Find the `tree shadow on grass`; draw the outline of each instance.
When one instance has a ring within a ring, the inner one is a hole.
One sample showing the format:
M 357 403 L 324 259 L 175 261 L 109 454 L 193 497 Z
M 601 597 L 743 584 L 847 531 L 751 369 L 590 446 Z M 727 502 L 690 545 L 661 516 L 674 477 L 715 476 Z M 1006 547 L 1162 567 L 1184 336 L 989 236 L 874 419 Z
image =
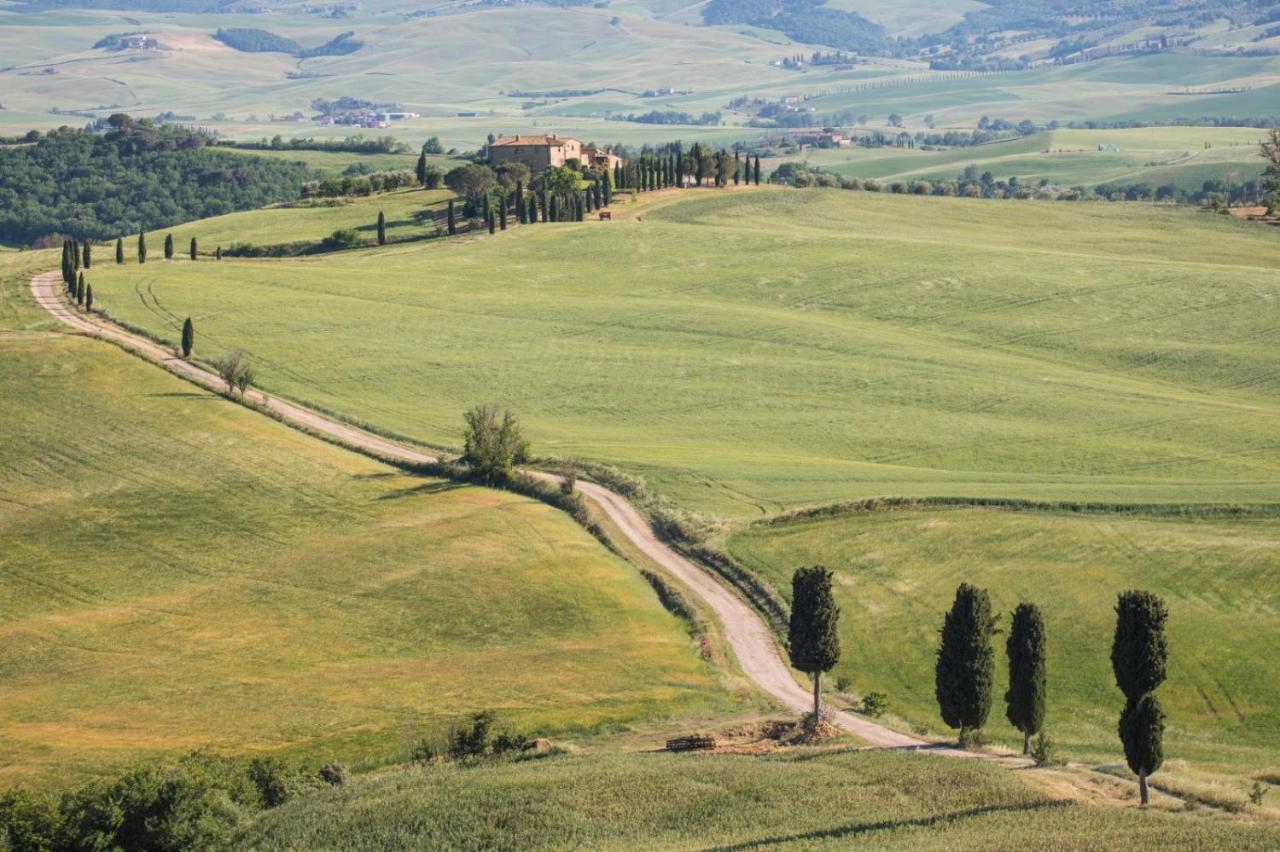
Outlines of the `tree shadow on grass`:
M 427 483 L 407 488 L 389 492 L 378 497 L 379 501 L 398 499 L 423 495 L 436 494 L 467 487 L 466 483 L 457 482 L 445 480 Z
M 808 832 L 777 836 L 723 847 L 713 847 L 707 852 L 733 852 L 785 844 L 846 838 L 882 831 L 915 828 L 926 828 L 949 824 L 989 814 L 1036 811 L 1073 806 L 1072 802 L 1064 800 L 1054 800 L 1041 802 L 1011 805 L 996 805 L 973 808 L 952 813 L 904 820 L 886 820 L 853 824 Z
M 146 398 L 179 398 L 209 400 L 219 400 L 218 396 L 211 392 L 183 391 L 174 391 L 172 392 L 165 392 L 149 393 L 142 395 Z

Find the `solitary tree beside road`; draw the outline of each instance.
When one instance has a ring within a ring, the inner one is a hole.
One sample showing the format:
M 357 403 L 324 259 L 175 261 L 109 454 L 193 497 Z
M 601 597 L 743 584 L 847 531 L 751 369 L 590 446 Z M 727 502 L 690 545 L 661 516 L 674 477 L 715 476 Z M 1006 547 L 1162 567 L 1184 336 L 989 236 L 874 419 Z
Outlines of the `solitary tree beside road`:
M 793 575 L 793 592 L 789 631 L 789 654 L 791 663 L 796 669 L 809 673 L 813 680 L 813 723 L 815 729 L 820 719 L 821 703 L 820 687 L 822 674 L 835 666 L 841 656 L 837 628 L 839 609 L 832 594 L 832 573 L 823 566 L 799 568 Z
M 515 466 L 527 460 L 529 450 L 528 445 L 522 435 L 518 419 L 513 412 L 494 405 L 482 405 L 472 409 L 465 414 L 464 449 L 463 460 L 481 480 L 490 485 L 503 482 L 510 477 Z
M 192 321 L 189 317 L 185 319 L 182 329 L 181 345 L 182 353 L 184 359 L 189 357 L 193 349 L 195 335 Z

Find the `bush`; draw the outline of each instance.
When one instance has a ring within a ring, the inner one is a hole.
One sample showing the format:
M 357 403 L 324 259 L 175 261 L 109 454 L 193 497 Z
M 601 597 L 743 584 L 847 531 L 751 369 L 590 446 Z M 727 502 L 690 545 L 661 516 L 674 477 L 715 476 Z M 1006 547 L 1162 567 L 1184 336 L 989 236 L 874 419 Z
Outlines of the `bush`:
M 335 231 L 321 242 L 321 249 L 328 251 L 345 250 L 361 246 L 363 241 L 354 229 L 340 229 Z
M 1041 731 L 1032 743 L 1030 754 L 1036 766 L 1041 767 L 1054 766 L 1060 763 L 1057 753 L 1056 745 L 1046 733 Z
M 870 692 L 863 697 L 861 709 L 862 713 L 873 718 L 879 718 L 888 710 L 889 704 L 888 696 L 882 692 Z
M 319 780 L 331 786 L 338 787 L 345 785 L 348 779 L 349 775 L 347 768 L 343 765 L 338 763 L 331 763 L 324 766 L 319 770 L 318 775 Z

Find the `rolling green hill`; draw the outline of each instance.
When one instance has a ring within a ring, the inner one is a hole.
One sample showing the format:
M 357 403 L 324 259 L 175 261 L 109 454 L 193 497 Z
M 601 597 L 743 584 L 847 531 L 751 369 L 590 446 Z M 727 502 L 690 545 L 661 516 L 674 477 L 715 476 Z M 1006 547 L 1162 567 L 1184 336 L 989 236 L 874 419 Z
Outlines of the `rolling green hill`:
M 405 760 L 417 737 L 435 737 L 452 719 L 488 707 L 525 729 L 546 732 L 613 730 L 653 719 L 722 712 L 740 706 L 642 577 L 557 510 L 510 494 L 415 477 L 307 437 L 178 380 L 105 344 L 41 330 L 50 324 L 25 295 L 25 272 L 57 262 L 54 254 L 4 254 L 0 308 L 0 381 L 8 437 L 0 450 L 0 681 L 0 782 L 60 785 L 142 760 L 207 748 L 219 753 L 278 753 L 365 767 Z
M 205 358 L 242 346 L 258 364 L 263 387 L 429 441 L 456 441 L 456 413 L 483 399 L 507 402 L 519 410 L 539 451 L 620 464 L 693 509 L 746 518 L 788 507 L 883 495 L 961 495 L 1134 502 L 1276 502 L 1279 460 L 1268 424 L 1277 414 L 1271 306 L 1280 291 L 1280 251 L 1269 229 L 1246 222 L 1151 206 L 991 202 L 828 191 L 771 190 L 754 192 L 693 192 L 630 221 L 525 227 L 492 238 L 438 242 L 286 261 L 104 265 L 91 275 L 100 304 L 113 315 L 174 340 L 182 317 L 194 316 Z
M 844 658 L 835 673 L 850 679 L 856 692 L 882 691 L 890 696 L 894 712 L 913 724 L 944 732 L 934 698 L 933 665 L 941 619 L 962 580 L 988 588 L 1006 631 L 1011 610 L 1021 601 L 1037 602 L 1045 614 L 1049 657 L 1047 731 L 1068 757 L 1098 764 L 1117 763 L 1116 720 L 1124 699 L 1115 686 L 1109 660 L 1116 595 L 1129 588 L 1157 591 L 1169 605 L 1169 679 L 1160 692 L 1171 723 L 1165 740 L 1166 765 L 1157 782 L 1213 779 L 1242 802 L 1256 775 L 1280 765 L 1280 751 L 1272 734 L 1280 722 L 1280 665 L 1269 651 L 1280 641 L 1280 534 L 1276 516 L 1226 518 L 923 507 L 750 528 L 730 538 L 730 551 L 788 597 L 792 572 L 801 565 L 823 564 L 836 571 Z M 1002 697 L 1005 687 L 1004 636 L 998 636 L 998 678 L 987 733 L 997 741 L 1019 748 L 1022 737 L 1006 722 Z

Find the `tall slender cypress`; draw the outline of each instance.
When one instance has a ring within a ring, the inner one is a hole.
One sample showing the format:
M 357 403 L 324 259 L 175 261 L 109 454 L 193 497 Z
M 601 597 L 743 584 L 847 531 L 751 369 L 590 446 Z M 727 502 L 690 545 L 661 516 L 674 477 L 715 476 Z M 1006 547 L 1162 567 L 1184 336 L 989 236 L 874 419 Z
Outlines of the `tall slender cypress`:
M 1013 612 L 1010 631 L 1006 644 L 1009 669 L 1009 687 L 1006 693 L 1006 717 L 1012 725 L 1024 735 L 1023 754 L 1029 754 L 1031 737 L 1042 732 L 1045 714 L 1046 668 L 1045 629 L 1040 609 L 1034 604 L 1021 602 Z
M 457 231 L 456 227 L 455 208 L 454 200 L 450 199 L 448 203 L 447 224 L 447 233 L 451 236 L 456 235 Z
M 124 255 L 123 242 L 121 237 L 118 237 L 116 243 L 116 249 L 115 254 L 116 258 L 116 262 L 119 266 L 124 263 Z
M 174 253 L 174 243 L 172 234 L 166 234 L 163 246 L 164 248 L 164 256 L 166 260 L 172 260 Z
M 72 273 L 70 256 L 71 252 L 69 240 L 64 240 L 62 251 L 61 264 L 61 271 L 65 286 L 70 287 L 72 280 Z
M 84 273 L 80 272 L 78 277 L 78 281 L 76 291 L 76 300 L 77 304 L 83 305 L 84 303 L 86 291 L 86 285 Z
M 222 257 L 222 253 L 220 244 L 215 249 L 215 260 L 220 261 Z
M 194 327 L 191 318 L 187 317 L 184 322 L 181 334 L 181 345 L 182 355 L 184 359 L 189 357 L 193 349 L 195 337 Z
M 550 204 L 547 191 L 544 189 L 539 193 L 540 217 L 542 222 L 555 221 L 549 216 Z
M 499 218 L 500 230 L 505 231 L 507 228 L 507 219 L 508 215 L 506 199 L 499 205 Z
M 426 184 L 427 170 L 427 163 L 425 151 L 422 151 L 416 165 L 416 176 L 419 184 L 425 188 Z
M 961 745 L 967 745 L 971 734 L 985 725 L 991 707 L 994 678 L 994 654 L 990 640 L 996 629 L 988 592 L 963 582 L 958 588 L 952 607 L 945 616 L 935 670 L 935 693 L 943 720 L 948 726 L 959 729 Z
M 833 577 L 832 572 L 821 566 L 797 569 L 793 576 L 792 606 L 789 625 L 788 650 L 792 666 L 811 675 L 813 682 L 813 723 L 816 727 L 820 719 L 821 703 L 821 675 L 833 668 L 840 658 L 840 647 L 837 626 L 840 611 L 834 599 L 832 588 Z
M 386 222 L 384 212 L 380 210 L 377 217 L 376 230 L 377 241 L 378 245 L 385 245 L 386 241 Z
M 526 199 L 522 182 L 517 180 L 515 194 L 515 198 L 517 221 L 521 224 L 528 224 L 528 219 L 526 205 Z
M 739 153 L 735 150 L 734 157 L 734 162 L 733 181 L 735 186 L 740 185 L 741 162 Z
M 196 237 L 192 237 L 190 241 L 189 250 L 189 256 L 191 261 L 196 261 L 198 256 L 198 246 Z
M 761 180 L 761 164 L 759 155 L 757 154 L 754 160 L 754 184 L 759 187 Z
M 82 268 L 80 245 L 79 242 L 73 239 L 71 242 L 73 258 L 73 268 L 78 269 Z
M 91 241 L 86 240 L 84 244 L 82 257 L 83 263 L 83 267 L 87 269 L 91 268 Z
M 611 205 L 612 193 L 612 188 L 609 181 L 604 181 L 603 186 L 603 196 L 604 206 L 607 207 Z
M 85 301 L 85 308 L 86 312 L 91 312 L 93 305 L 93 293 L 91 285 L 87 284 L 86 286 Z
M 496 230 L 496 225 L 495 221 L 494 208 L 492 201 L 488 200 L 486 204 L 486 221 L 487 229 L 490 235 L 494 234 Z
M 138 245 L 137 250 L 139 263 L 143 265 L 146 261 L 147 251 L 144 232 L 140 230 L 138 238 Z
M 1165 728 L 1165 715 L 1155 692 L 1167 676 L 1167 642 L 1164 631 L 1168 615 L 1164 602 L 1155 594 L 1144 591 L 1127 591 L 1120 595 L 1115 609 L 1117 616 L 1111 659 L 1117 685 L 1125 696 L 1125 706 L 1119 720 L 1118 731 L 1130 769 L 1139 776 L 1140 804 L 1144 807 L 1149 803 L 1148 776 L 1158 771 L 1163 762 L 1163 735 Z

